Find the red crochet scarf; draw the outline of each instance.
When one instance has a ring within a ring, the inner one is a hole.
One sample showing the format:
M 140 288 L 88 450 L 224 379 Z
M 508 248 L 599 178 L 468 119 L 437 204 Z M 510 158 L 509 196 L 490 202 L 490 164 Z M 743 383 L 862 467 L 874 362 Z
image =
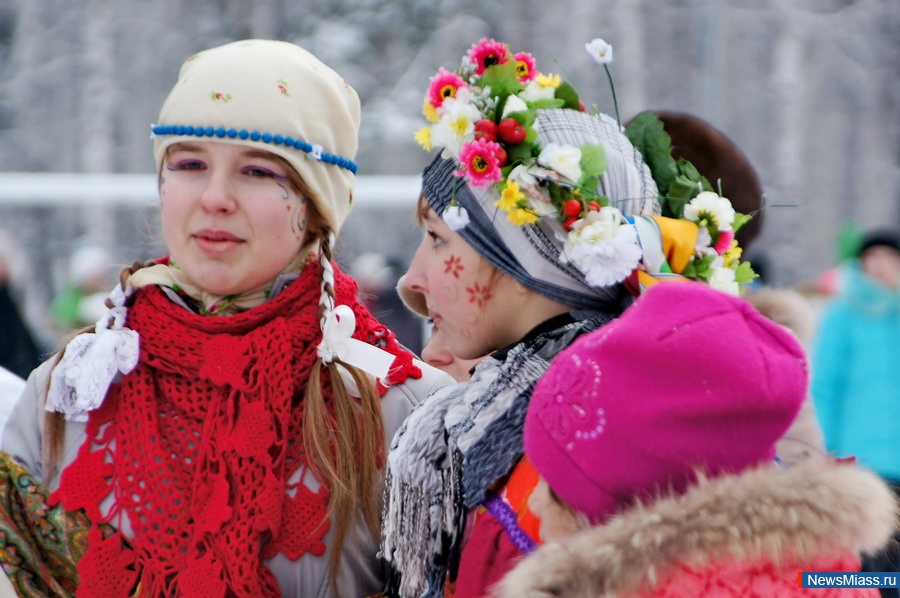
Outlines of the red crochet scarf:
M 320 556 L 325 553 L 327 486 L 314 493 L 305 484 L 287 484 L 292 475 L 305 473 L 310 466 L 301 438 L 304 419 L 303 394 L 322 337 L 317 317 L 322 266 L 313 262 L 284 292 L 257 308 L 228 317 L 202 317 L 172 303 L 158 286 L 139 289 L 128 312 L 127 326 L 140 334 L 140 359 L 137 368 L 111 387 L 101 408 L 91 412 L 86 430 L 87 437 L 76 458 L 64 471 L 54 497 L 68 510 L 84 509 L 92 524 L 88 549 L 78 566 L 81 586 L 77 595 L 107 598 L 131 596 L 139 579 L 142 596 L 281 596 L 274 574 L 261 562 L 280 553 L 296 560 L 308 552 Z M 353 337 L 382 347 L 397 356 L 386 383 L 395 384 L 422 374 L 392 334 L 357 302 L 355 281 L 335 270 L 336 303 L 352 307 L 358 327 Z M 132 539 L 109 529 L 118 528 L 126 515 L 133 531 Z M 326 405 L 332 396 L 327 373 L 323 371 Z M 100 505 L 112 493 L 113 506 L 105 515 Z

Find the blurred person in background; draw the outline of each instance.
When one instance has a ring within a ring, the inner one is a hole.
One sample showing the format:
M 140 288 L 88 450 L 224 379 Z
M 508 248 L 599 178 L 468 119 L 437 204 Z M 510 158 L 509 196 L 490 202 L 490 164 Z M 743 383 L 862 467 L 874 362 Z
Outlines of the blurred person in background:
M 811 303 L 800 293 L 794 290 L 764 286 L 748 289 L 745 297 L 761 314 L 784 327 L 793 334 L 805 349 L 809 346 L 815 330 L 815 314 Z M 777 456 L 786 464 L 795 465 L 810 458 L 824 458 L 827 453 L 825 447 L 824 437 L 815 412 L 815 406 L 809 391 L 799 414 L 785 434 L 776 445 Z
M 97 322 L 107 311 L 104 303 L 115 278 L 113 274 L 114 263 L 110 254 L 100 246 L 89 241 L 82 239 L 76 242 L 76 248 L 69 257 L 67 271 L 67 279 L 62 289 L 52 300 L 49 310 L 52 321 L 63 335 L 72 331 Z
M 827 448 L 841 457 L 853 457 L 882 476 L 900 493 L 900 404 L 900 231 L 887 229 L 874 229 L 866 232 L 859 243 L 855 258 L 845 262 L 840 271 L 838 294 L 825 307 L 818 327 L 812 358 L 812 393 L 824 434 Z M 867 564 L 869 571 L 900 571 L 900 552 L 896 545 Z
M 0 366 L 25 379 L 41 361 L 41 349 L 33 331 L 23 315 L 21 300 L 24 295 L 23 282 L 27 266 L 17 244 L 9 234 L 0 230 Z

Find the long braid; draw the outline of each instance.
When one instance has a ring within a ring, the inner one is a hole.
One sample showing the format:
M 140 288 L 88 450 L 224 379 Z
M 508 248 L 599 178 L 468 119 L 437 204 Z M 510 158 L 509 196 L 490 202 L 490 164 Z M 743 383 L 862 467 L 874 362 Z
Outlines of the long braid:
M 64 449 L 65 421 L 65 414 L 61 412 L 45 412 L 44 433 L 42 445 L 42 458 L 44 465 L 44 481 L 49 484 L 60 464 Z M 120 271 L 119 282 L 124 290 L 127 286 L 129 277 L 139 270 L 156 264 L 156 260 L 134 261 L 131 266 L 127 266 Z M 65 348 L 72 339 L 81 334 L 96 332 L 96 325 L 90 325 L 68 335 L 65 339 L 62 346 L 55 356 L 54 368 L 65 354 Z M 113 308 L 114 306 L 108 297 L 105 302 L 106 308 Z M 48 391 L 49 389 L 49 376 L 48 378 Z
M 379 394 L 372 379 L 362 371 L 337 359 L 325 364 L 320 356 L 314 363 L 306 389 L 303 437 L 307 453 L 311 455 L 330 492 L 328 516 L 335 524 L 334 540 L 329 559 L 329 571 L 333 587 L 337 588 L 337 574 L 342 549 L 350 523 L 355 519 L 360 499 L 364 517 L 371 534 L 377 539 L 379 532 L 379 516 L 378 501 L 382 488 L 382 475 L 379 469 L 379 455 L 383 452 L 384 433 Z M 322 268 L 322 278 L 319 311 L 320 324 L 323 328 L 328 317 L 335 308 L 334 273 L 332 262 L 333 232 L 325 228 L 322 232 L 319 257 Z M 326 404 L 322 386 L 323 382 L 321 374 L 323 364 L 328 372 L 328 378 L 332 391 L 331 410 Z M 352 396 L 342 380 L 341 369 L 349 373 L 359 391 L 359 398 Z

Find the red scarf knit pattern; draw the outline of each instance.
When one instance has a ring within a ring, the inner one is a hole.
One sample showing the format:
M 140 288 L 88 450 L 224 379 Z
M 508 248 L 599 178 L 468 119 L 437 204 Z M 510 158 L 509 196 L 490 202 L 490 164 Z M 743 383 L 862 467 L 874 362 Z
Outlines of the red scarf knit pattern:
M 55 498 L 69 511 L 83 509 L 92 523 L 87 551 L 79 563 L 79 597 L 131 597 L 139 580 L 141 596 L 224 597 L 280 597 L 276 577 L 262 561 L 281 553 L 294 560 L 308 553 L 321 557 L 326 550 L 328 487 L 313 492 L 304 483 L 288 484 L 289 478 L 312 467 L 301 442 L 304 413 L 302 398 L 321 337 L 318 318 L 321 266 L 312 262 L 280 295 L 249 311 L 226 317 L 200 316 L 173 304 L 156 285 L 137 290 L 126 325 L 140 334 L 140 358 L 137 368 L 111 387 L 102 406 L 89 414 L 85 440 L 76 459 L 64 470 Z M 350 305 L 356 316 L 356 338 L 383 348 L 396 356 L 386 384 L 395 384 L 422 374 L 391 333 L 356 300 L 356 282 L 335 268 L 336 304 Z M 323 369 L 323 391 L 329 406 L 332 395 L 327 373 Z M 131 522 L 131 539 L 119 532 L 123 515 Z M 111 498 L 113 502 L 108 512 L 100 503 Z

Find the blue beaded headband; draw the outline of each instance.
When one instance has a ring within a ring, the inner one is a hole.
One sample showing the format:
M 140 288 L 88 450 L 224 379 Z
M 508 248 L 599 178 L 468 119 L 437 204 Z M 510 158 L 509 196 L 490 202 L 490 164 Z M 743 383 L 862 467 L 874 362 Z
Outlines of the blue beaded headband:
M 351 160 L 340 156 L 324 152 L 321 145 L 314 145 L 289 136 L 275 135 L 242 129 L 241 130 L 209 127 L 198 127 L 178 125 L 152 125 L 151 130 L 154 136 L 171 135 L 184 135 L 200 137 L 237 138 L 291 147 L 309 154 L 316 160 L 341 167 L 356 174 L 358 169 L 357 164 Z

